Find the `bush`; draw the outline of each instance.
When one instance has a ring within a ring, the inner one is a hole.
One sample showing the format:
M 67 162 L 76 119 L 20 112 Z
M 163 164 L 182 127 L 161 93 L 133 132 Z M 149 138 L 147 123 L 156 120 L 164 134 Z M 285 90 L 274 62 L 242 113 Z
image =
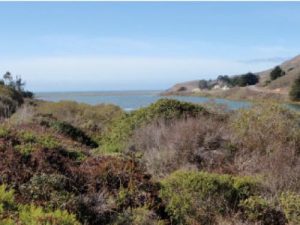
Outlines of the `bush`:
M 76 219 L 76 217 L 72 214 L 70 214 L 66 211 L 56 210 L 52 212 L 45 212 L 42 208 L 34 206 L 35 205 L 25 205 L 20 207 L 19 218 L 20 222 L 25 225 L 80 225 L 80 224 Z
M 248 109 L 239 110 L 232 118 L 232 140 L 239 150 L 237 152 L 235 156 L 235 166 L 241 171 L 251 173 L 260 174 L 264 176 L 264 180 L 271 190 L 275 192 L 279 192 L 284 190 L 297 190 L 300 186 L 300 178 L 299 174 L 300 168 L 299 164 L 300 128 L 300 118 L 298 114 L 280 105 L 267 103 L 262 104 L 257 104 Z
M 224 215 L 237 209 L 240 201 L 253 195 L 257 192 L 254 191 L 259 186 L 258 183 L 249 179 L 247 182 L 238 180 L 241 178 L 225 175 L 212 174 L 204 172 L 189 172 L 179 171 L 172 174 L 162 181 L 162 188 L 160 192 L 160 196 L 166 205 L 166 210 L 174 224 L 193 224 L 193 222 L 200 222 L 200 224 L 214 224 L 215 216 L 219 214 Z M 254 190 L 251 193 L 244 190 Z
M 271 80 L 275 80 L 280 77 L 285 75 L 285 73 L 281 68 L 280 66 L 277 66 L 271 71 L 270 76 Z
M 158 219 L 157 215 L 152 211 L 149 210 L 145 208 L 138 208 L 131 210 L 127 210 L 122 213 L 118 214 L 117 217 L 113 223 L 113 225 L 164 225 L 164 223 L 163 221 Z
M 271 204 L 266 200 L 259 196 L 252 196 L 240 202 L 240 207 L 241 207 L 243 211 L 243 216 L 247 218 L 246 219 L 251 221 L 254 222 L 260 221 L 260 224 L 265 225 L 285 225 L 287 221 L 286 220 L 284 213 L 278 210 Z
M 248 109 L 241 109 L 233 116 L 232 125 L 235 138 L 239 143 L 248 149 L 253 151 L 257 150 L 264 154 L 268 153 L 275 150 L 275 145 L 281 144 L 281 147 L 287 147 L 288 144 L 293 144 L 300 143 L 300 134 L 299 129 L 300 117 L 295 113 L 285 108 L 281 105 L 277 104 L 263 103 L 265 104 L 256 104 Z
M 63 175 L 55 174 L 50 174 L 40 173 L 42 174 L 37 174 L 32 177 L 29 182 L 28 182 L 20 186 L 20 191 L 23 197 L 30 201 L 38 202 L 48 209 L 56 209 L 54 208 L 66 209 L 66 207 L 73 196 L 69 191 L 68 193 L 69 186 L 69 182 L 68 178 Z
M 0 185 L 0 224 L 7 225 L 13 224 L 32 225 L 79 225 L 80 223 L 78 222 L 73 214 L 70 214 L 66 211 L 57 210 L 53 211 L 45 212 L 43 208 L 37 207 L 33 205 L 23 205 L 21 204 L 17 205 L 14 201 L 14 190 L 7 190 L 6 185 Z
M 141 155 L 141 159 L 150 174 L 157 177 L 163 177 L 179 169 L 192 167 L 202 169 L 210 170 L 226 171 L 233 155 L 230 149 L 230 142 L 228 139 L 228 130 L 227 119 L 219 119 L 212 117 L 200 116 L 196 118 L 178 119 L 166 122 L 161 120 L 152 122 L 135 130 L 130 142 L 128 152 L 132 153 L 132 150 Z
M 9 136 L 10 132 L 10 130 L 3 126 L 0 126 L 0 138 L 7 138 Z
M 286 216 L 288 220 L 289 224 L 294 225 L 300 224 L 300 195 L 296 193 L 290 192 L 284 192 L 286 193 L 282 193 L 280 197 L 280 204 L 283 209 Z
M 121 108 L 117 106 L 105 104 L 95 105 L 96 106 L 86 104 L 69 101 L 63 101 L 59 102 L 45 102 L 39 103 L 36 109 L 37 113 L 44 115 L 50 115 L 59 121 L 65 122 L 83 131 L 94 140 L 98 142 L 101 137 L 103 132 L 107 129 L 107 127 L 114 119 L 119 117 L 124 114 Z
M 95 142 L 82 131 L 79 129 L 65 122 L 55 121 L 57 122 L 52 123 L 51 127 L 52 126 L 53 127 L 59 132 L 70 137 L 74 140 L 84 144 L 93 148 L 98 147 L 98 144 Z
M 300 101 L 300 77 L 298 77 L 294 82 L 289 93 L 290 97 L 291 100 L 294 101 Z
M 12 190 L 8 190 L 7 186 L 5 185 L 0 185 L 0 216 L 1 214 L 1 210 L 2 212 L 6 209 L 14 205 L 14 191 Z
M 144 125 L 159 119 L 166 120 L 178 119 L 181 118 L 196 117 L 203 114 L 206 114 L 207 112 L 202 106 L 194 104 L 171 99 L 161 99 L 147 107 L 137 110 L 125 115 L 119 119 L 115 120 L 109 130 L 104 136 L 101 142 L 101 151 L 108 152 L 119 152 L 125 149 L 127 143 L 134 132 L 134 130 Z

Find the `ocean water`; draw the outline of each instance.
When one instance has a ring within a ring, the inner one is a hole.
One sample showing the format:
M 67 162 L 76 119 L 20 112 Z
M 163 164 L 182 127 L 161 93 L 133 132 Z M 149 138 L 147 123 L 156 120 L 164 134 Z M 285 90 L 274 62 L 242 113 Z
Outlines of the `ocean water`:
M 225 105 L 230 109 L 237 109 L 247 107 L 249 107 L 250 103 L 245 101 L 235 101 L 223 99 L 203 97 L 197 96 L 169 96 L 167 97 L 158 95 L 162 91 L 99 91 L 95 92 L 52 92 L 36 93 L 36 98 L 44 100 L 57 102 L 63 100 L 68 100 L 95 105 L 104 103 L 117 105 L 124 109 L 124 110 L 129 111 L 143 107 L 147 106 L 152 103 L 162 98 L 170 98 L 188 102 L 197 103 L 210 103 L 212 102 Z

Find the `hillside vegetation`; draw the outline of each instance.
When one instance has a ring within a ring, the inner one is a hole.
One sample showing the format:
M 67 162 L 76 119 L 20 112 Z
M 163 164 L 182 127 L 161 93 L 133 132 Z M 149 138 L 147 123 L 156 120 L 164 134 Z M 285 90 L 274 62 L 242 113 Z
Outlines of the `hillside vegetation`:
M 93 106 L 72 102 L 62 102 L 54 103 L 34 100 L 25 102 L 13 115 L 2 122 L 0 126 L 0 224 L 43 225 L 79 224 L 92 225 L 100 224 L 121 225 L 125 224 L 143 225 L 162 224 L 195 225 L 228 224 L 295 225 L 300 223 L 300 115 L 278 105 L 265 103 L 252 105 L 253 107 L 236 111 L 226 111 L 216 105 L 212 107 L 187 103 L 169 99 L 163 99 L 147 107 L 128 113 L 113 105 L 101 105 Z
M 33 97 L 33 93 L 24 90 L 24 86 L 25 84 L 20 77 L 15 77 L 17 78 L 13 79 L 13 76 L 8 72 L 4 74 L 3 79 L 0 79 L 0 120 L 1 120 L 8 117 L 12 115 L 20 105 L 24 102 L 25 98 L 31 98 Z
M 297 56 L 289 60 L 266 71 L 253 73 L 250 72 L 245 74 L 229 76 L 227 75 L 220 75 L 214 80 L 197 80 L 183 83 L 179 83 L 162 93 L 164 95 L 196 95 L 217 97 L 235 99 L 258 100 L 263 100 L 290 101 L 300 101 L 300 98 L 296 98 L 292 95 L 289 94 L 291 91 L 295 83 L 300 76 L 300 56 Z

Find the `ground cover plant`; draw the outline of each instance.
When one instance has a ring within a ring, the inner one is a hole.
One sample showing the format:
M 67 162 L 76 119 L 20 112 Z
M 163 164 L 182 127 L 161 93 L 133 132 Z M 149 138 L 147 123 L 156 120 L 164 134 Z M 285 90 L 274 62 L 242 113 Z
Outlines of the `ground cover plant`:
M 235 111 L 226 110 L 221 107 L 210 105 L 199 105 L 168 99 L 163 99 L 147 107 L 128 113 L 123 112 L 119 107 L 104 105 L 90 106 L 73 102 L 50 103 L 33 100 L 25 102 L 11 117 L 4 120 L 0 126 L 0 224 L 92 224 L 132 224 L 136 225 L 157 224 L 262 224 L 269 225 L 299 224 L 300 172 L 300 115 L 278 104 L 256 104 L 249 108 Z

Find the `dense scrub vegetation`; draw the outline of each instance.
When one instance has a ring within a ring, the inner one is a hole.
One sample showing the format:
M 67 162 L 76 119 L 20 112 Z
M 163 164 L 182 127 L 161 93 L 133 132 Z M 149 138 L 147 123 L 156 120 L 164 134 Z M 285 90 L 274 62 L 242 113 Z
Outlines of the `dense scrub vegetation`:
M 293 101 L 300 101 L 300 75 L 294 82 L 294 83 L 291 88 L 289 95 L 290 95 L 290 99 Z
M 63 102 L 55 103 L 36 101 L 27 102 L 0 125 L 0 224 L 48 225 L 69 224 L 107 224 L 116 225 L 131 224 L 138 225 L 199 224 L 203 225 L 220 224 L 228 224 L 295 225 L 300 223 L 300 115 L 279 105 L 264 103 L 254 105 L 250 108 L 234 111 L 182 102 L 169 99 L 163 99 L 147 107 L 128 113 L 115 106 L 109 105 L 90 106 L 73 102 Z

